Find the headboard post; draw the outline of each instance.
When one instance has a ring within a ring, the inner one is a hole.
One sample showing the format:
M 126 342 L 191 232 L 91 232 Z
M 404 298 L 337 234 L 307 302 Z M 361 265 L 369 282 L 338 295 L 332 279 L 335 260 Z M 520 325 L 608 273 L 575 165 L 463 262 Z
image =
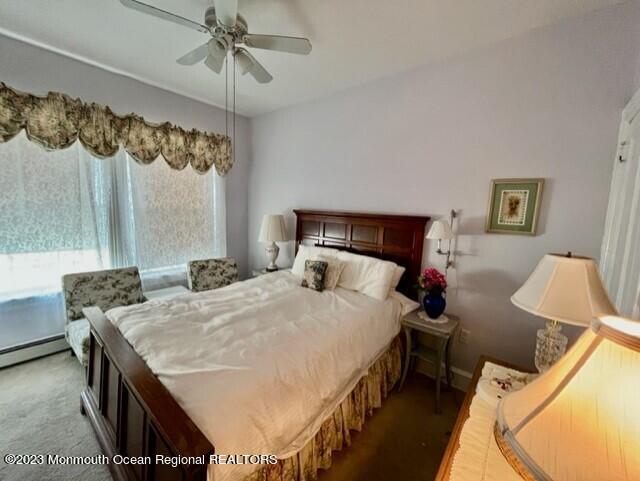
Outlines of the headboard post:
M 399 291 L 412 298 L 418 297 L 415 287 L 416 278 L 420 271 L 422 263 L 422 256 L 425 227 L 430 218 L 425 216 L 343 212 L 293 209 L 296 216 L 296 228 L 295 247 L 296 253 L 301 243 L 330 247 L 392 261 L 406 269 L 398 287 Z

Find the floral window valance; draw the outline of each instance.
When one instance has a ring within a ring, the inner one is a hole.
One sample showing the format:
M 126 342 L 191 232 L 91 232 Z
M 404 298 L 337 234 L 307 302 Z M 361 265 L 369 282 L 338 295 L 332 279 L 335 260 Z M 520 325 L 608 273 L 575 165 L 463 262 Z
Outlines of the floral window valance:
M 135 114 L 118 116 L 107 107 L 93 103 L 89 104 L 57 92 L 49 92 L 44 98 L 15 91 L 0 81 L 0 143 L 7 142 L 24 129 L 29 140 L 49 150 L 68 148 L 77 140 L 93 155 L 100 158 L 112 157 L 122 147 L 140 164 L 150 164 L 161 154 L 172 169 L 181 170 L 189 164 L 199 173 L 206 173 L 213 165 L 219 175 L 224 175 L 231 169 L 233 162 L 230 139 L 223 135 L 192 130 L 187 131 L 170 123 L 152 124 Z

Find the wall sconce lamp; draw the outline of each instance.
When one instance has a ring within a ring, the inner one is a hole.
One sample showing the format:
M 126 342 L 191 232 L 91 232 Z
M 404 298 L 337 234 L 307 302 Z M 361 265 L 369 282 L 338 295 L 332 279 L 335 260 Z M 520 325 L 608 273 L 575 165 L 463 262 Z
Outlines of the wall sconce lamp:
M 455 210 L 451 210 L 449 223 L 443 220 L 437 220 L 433 222 L 426 236 L 427 239 L 433 240 L 437 240 L 437 248 L 436 252 L 437 254 L 446 256 L 446 261 L 445 270 L 453 266 L 453 262 L 451 259 L 451 241 L 454 236 L 452 229 L 454 220 L 456 218 L 456 214 Z M 442 248 L 442 240 L 448 240 L 448 250 L 443 252 Z

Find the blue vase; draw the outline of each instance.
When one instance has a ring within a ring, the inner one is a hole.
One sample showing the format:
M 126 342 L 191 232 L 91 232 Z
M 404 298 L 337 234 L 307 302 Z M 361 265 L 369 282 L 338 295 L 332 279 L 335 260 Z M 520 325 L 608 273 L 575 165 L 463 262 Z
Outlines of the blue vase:
M 423 307 L 428 317 L 432 319 L 436 319 L 440 317 L 445 310 L 446 306 L 446 300 L 441 293 L 426 293 L 423 299 Z

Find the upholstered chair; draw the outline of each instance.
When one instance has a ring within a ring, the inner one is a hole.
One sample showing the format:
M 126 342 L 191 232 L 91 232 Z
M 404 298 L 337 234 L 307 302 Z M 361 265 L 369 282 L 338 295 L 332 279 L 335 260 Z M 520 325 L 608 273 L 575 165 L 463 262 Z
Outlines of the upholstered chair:
M 111 308 L 145 302 L 139 272 L 137 266 L 108 270 L 68 274 L 62 277 L 63 294 L 65 302 L 66 320 L 65 337 L 72 350 L 82 365 L 86 367 L 88 360 L 89 338 L 90 328 L 89 323 L 83 316 L 82 309 L 87 307 L 96 306 L 107 312 Z
M 238 270 L 236 260 L 231 257 L 192 261 L 188 263 L 188 275 L 189 289 L 194 292 L 204 291 L 223 287 L 233 283 L 239 280 Z

